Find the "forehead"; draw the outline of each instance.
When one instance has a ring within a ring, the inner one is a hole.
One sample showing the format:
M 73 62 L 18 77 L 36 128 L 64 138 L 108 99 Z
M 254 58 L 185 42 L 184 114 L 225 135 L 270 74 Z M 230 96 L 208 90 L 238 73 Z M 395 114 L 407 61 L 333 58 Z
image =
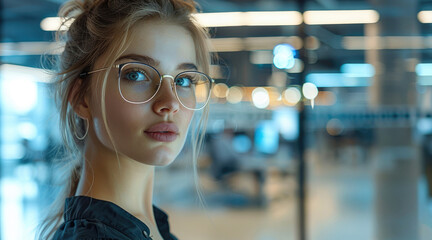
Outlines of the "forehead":
M 143 21 L 138 23 L 131 29 L 132 31 L 129 42 L 129 46 L 122 55 L 134 54 L 148 56 L 154 59 L 160 63 L 160 67 L 169 69 L 170 68 L 186 62 L 196 64 L 196 55 L 194 42 L 190 33 L 182 26 L 176 24 L 160 21 L 153 20 L 151 21 Z

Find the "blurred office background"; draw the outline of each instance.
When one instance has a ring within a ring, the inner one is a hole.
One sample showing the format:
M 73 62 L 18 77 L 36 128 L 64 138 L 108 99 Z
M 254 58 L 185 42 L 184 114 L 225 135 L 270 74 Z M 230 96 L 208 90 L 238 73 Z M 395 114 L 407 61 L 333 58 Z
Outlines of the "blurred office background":
M 170 214 L 172 230 L 180 239 L 197 240 L 295 240 L 421 240 L 432 239 L 432 23 L 432 0 L 198 0 L 203 11 L 196 18 L 211 29 L 213 46 L 220 58 L 219 64 L 212 67 L 212 75 L 216 81 L 212 94 L 206 141 L 198 166 L 205 206 L 201 207 L 193 180 L 189 144 L 173 165 L 158 169 L 154 201 Z M 38 220 L 58 189 L 56 181 L 61 175 L 52 165 L 56 157 L 53 151 L 61 145 L 57 114 L 53 98 L 49 92 L 49 74 L 42 69 L 41 55 L 57 54 L 62 48 L 52 41 L 57 19 L 53 18 L 63 0 L 1 0 L 0 83 L 0 235 L 2 240 L 32 239 Z

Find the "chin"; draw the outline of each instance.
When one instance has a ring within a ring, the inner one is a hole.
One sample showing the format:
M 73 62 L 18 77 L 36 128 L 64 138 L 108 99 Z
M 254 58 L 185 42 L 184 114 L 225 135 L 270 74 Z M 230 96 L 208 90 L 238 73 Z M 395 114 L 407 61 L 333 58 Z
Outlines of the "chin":
M 149 156 L 146 157 L 145 163 L 149 165 L 158 166 L 166 166 L 170 164 L 174 161 L 178 154 L 179 153 L 174 153 L 172 149 L 159 149 L 161 150 L 155 152 Z
M 155 162 L 151 165 L 159 167 L 167 166 L 174 162 L 174 159 L 165 159 L 167 160 L 163 160 L 156 162 Z

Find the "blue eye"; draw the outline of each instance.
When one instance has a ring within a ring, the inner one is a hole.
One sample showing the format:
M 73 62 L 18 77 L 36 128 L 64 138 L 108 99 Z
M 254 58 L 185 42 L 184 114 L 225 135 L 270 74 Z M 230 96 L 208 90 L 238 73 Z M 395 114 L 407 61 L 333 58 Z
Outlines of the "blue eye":
M 177 86 L 186 87 L 190 87 L 192 83 L 192 80 L 188 77 L 180 77 L 176 79 L 175 83 Z
M 131 71 L 127 73 L 126 72 L 125 78 L 128 80 L 137 82 L 138 81 L 144 81 L 148 80 L 146 74 L 140 71 L 134 70 L 135 71 Z

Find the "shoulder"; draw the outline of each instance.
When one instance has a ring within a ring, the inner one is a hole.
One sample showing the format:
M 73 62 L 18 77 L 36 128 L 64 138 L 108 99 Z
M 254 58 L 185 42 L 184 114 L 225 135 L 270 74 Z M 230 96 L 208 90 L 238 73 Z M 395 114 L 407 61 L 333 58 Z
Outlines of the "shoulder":
M 115 228 L 97 220 L 85 219 L 79 219 L 77 220 L 71 220 L 64 223 L 58 228 L 52 240 L 85 240 L 83 239 L 91 240 L 96 239 L 100 240 L 102 239 L 106 240 L 121 239 L 131 239 Z

